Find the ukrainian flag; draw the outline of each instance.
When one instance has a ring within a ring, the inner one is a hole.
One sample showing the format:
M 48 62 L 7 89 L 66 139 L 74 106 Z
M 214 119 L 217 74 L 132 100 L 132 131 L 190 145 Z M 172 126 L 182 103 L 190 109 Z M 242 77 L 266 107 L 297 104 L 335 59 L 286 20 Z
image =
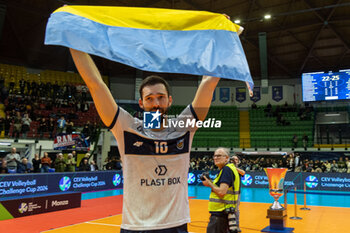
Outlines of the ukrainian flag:
M 202 11 L 171 10 L 167 9 L 120 7 L 88 6 L 64 6 L 52 13 L 47 24 L 45 44 L 65 46 L 102 57 L 134 67 L 141 70 L 156 72 L 179 73 L 198 75 L 206 75 L 248 82 L 252 88 L 253 84 L 246 58 L 238 36 L 243 29 L 230 21 L 224 15 Z

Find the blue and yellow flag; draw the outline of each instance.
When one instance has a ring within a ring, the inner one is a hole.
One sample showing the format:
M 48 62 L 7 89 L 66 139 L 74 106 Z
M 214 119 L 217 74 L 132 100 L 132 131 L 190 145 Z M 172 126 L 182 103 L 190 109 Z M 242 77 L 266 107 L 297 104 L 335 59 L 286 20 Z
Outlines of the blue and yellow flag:
M 61 45 L 99 56 L 143 70 L 155 72 L 180 73 L 198 75 L 206 75 L 248 82 L 252 88 L 253 84 L 246 58 L 238 36 L 242 28 L 228 20 L 225 15 L 201 11 L 171 10 L 167 9 L 120 7 L 88 6 L 64 6 L 52 13 L 47 24 L 45 44 L 52 45 Z

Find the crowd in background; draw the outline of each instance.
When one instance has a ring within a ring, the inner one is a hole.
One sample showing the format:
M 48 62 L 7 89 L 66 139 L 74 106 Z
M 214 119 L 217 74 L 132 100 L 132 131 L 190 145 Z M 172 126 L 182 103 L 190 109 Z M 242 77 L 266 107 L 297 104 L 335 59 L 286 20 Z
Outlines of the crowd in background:
M 5 132 L 5 137 L 22 138 L 26 138 L 29 131 L 31 131 L 31 127 L 35 127 L 39 138 L 43 138 L 46 133 L 51 139 L 55 136 L 55 132 L 60 133 L 64 132 L 69 134 L 76 130 L 76 127 L 83 127 L 85 137 L 90 136 L 97 130 L 98 126 L 97 122 L 92 123 L 88 120 L 79 123 L 79 125 L 75 125 L 78 119 L 77 113 L 87 111 L 89 108 L 89 104 L 85 102 L 73 105 L 73 101 L 63 107 L 66 108 L 64 112 L 59 112 L 63 105 L 55 103 L 51 100 L 42 100 L 38 98 L 24 97 L 26 98 L 9 96 L 3 103 L 5 107 L 5 118 L 0 117 L 0 130 Z M 50 114 L 45 116 L 40 112 L 43 111 L 50 111 Z M 10 133 L 11 126 L 13 131 Z M 81 106 L 85 106 L 82 109 Z M 56 111 L 53 111 L 55 107 Z
M 95 171 L 99 170 L 94 160 L 90 158 L 91 156 L 88 152 L 80 161 L 77 165 L 77 155 L 75 151 L 71 151 L 73 152 L 68 154 L 66 158 L 62 153 L 58 153 L 54 156 L 49 156 L 49 152 L 44 152 L 41 158 L 38 153 L 35 154 L 33 159 L 29 162 L 27 158 L 19 156 L 15 147 L 13 147 L 10 153 L 0 160 L 0 173 L 4 174 L 9 173 L 34 173 L 57 172 L 65 172 L 88 171 Z
M 245 171 L 263 171 L 263 168 L 271 167 L 276 168 L 288 168 L 288 171 L 299 172 L 331 172 L 350 173 L 350 161 L 348 157 L 341 157 L 337 160 L 312 160 L 307 158 L 303 159 L 298 153 L 292 153 L 292 154 L 281 156 L 268 157 L 264 156 L 256 157 L 240 157 L 241 162 L 239 167 Z M 204 156 L 202 157 L 195 157 L 191 158 L 190 163 L 190 170 L 205 170 L 207 171 L 216 170 L 213 160 L 210 156 Z
M 56 131 L 60 132 L 64 131 L 70 133 L 74 131 L 76 127 L 82 127 L 86 128 L 84 124 L 93 124 L 87 127 L 90 129 L 89 136 L 93 132 L 92 127 L 96 128 L 97 120 L 91 123 L 87 119 L 79 120 L 79 113 L 84 113 L 88 112 L 90 108 L 90 103 L 86 101 L 91 99 L 88 90 L 86 86 L 79 86 L 79 88 L 71 84 L 59 85 L 56 81 L 53 85 L 49 82 L 45 83 L 40 82 L 27 82 L 23 79 L 19 81 L 19 90 L 15 89 L 15 82 L 11 81 L 9 87 L 5 87 L 0 76 L 0 87 L 1 93 L 0 100 L 0 104 L 4 106 L 2 110 L 4 117 L 0 117 L 0 131 L 5 131 L 5 137 L 21 138 L 26 138 L 32 127 L 41 138 L 46 137 L 53 138 Z M 63 121 L 60 120 L 63 116 Z

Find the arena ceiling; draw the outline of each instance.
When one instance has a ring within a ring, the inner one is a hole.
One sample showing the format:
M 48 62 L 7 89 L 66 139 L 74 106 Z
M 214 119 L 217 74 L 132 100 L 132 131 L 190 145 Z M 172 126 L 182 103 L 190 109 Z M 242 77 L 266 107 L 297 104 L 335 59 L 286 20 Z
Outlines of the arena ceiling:
M 4 21 L 0 46 L 0 62 L 5 63 L 23 65 L 31 67 L 66 71 L 74 69 L 74 65 L 66 48 L 43 45 L 46 23 L 52 11 L 65 4 L 84 5 L 99 5 L 168 8 L 178 9 L 201 10 L 227 14 L 231 17 L 232 21 L 240 19 L 240 23 L 245 29 L 242 35 L 240 36 L 254 79 L 259 79 L 260 75 L 259 40 L 258 33 L 266 32 L 267 43 L 268 73 L 269 79 L 299 77 L 301 73 L 313 71 L 334 71 L 350 67 L 350 1 L 340 0 L 219 0 L 69 0 L 65 1 L 51 0 L 0 0 L 0 4 L 6 8 L 6 15 Z M 135 73 L 134 69 L 120 64 L 97 58 L 97 63 L 102 72 L 107 75 L 114 75 L 130 73 Z M 270 20 L 263 17 L 267 14 L 271 14 Z

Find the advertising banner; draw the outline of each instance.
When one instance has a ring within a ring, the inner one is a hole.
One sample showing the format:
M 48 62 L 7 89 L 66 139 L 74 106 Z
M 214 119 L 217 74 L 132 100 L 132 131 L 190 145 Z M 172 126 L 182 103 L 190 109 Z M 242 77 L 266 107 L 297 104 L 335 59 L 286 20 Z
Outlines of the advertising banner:
M 37 195 L 44 194 L 70 192 L 82 192 L 103 190 L 110 189 L 121 188 L 123 187 L 123 183 L 121 171 L 99 171 L 97 172 L 53 173 L 46 173 L 19 175 L 0 175 L 0 201 L 4 198 L 21 195 L 22 196 Z
M 90 143 L 89 138 L 84 138 L 86 137 L 82 134 L 81 133 L 77 134 L 58 134 L 54 140 L 53 147 L 56 150 L 67 150 L 71 149 L 78 150 L 88 150 L 89 146 L 90 148 Z
M 75 208 L 81 207 L 81 193 L 63 193 L 61 194 L 44 196 L 40 196 L 28 198 L 23 198 L 22 199 L 20 195 L 17 199 L 13 199 L 8 200 L 0 201 L 0 207 L 2 210 L 0 216 L 0 220 L 10 219 L 15 218 L 38 214 L 43 213 Z
M 296 186 L 299 190 L 303 189 L 305 181 L 306 190 L 325 191 L 333 191 L 350 192 L 350 174 L 346 173 L 303 173 L 287 172 L 284 182 L 285 189 L 291 189 Z M 267 177 L 265 172 L 246 172 L 246 174 L 241 177 L 241 183 L 242 187 L 249 188 L 268 188 L 269 186 Z M 202 185 L 202 180 L 201 182 L 200 177 L 203 171 L 193 171 L 189 172 L 188 179 L 188 185 Z M 218 172 L 214 171 L 215 172 L 210 172 L 210 179 L 214 180 Z

